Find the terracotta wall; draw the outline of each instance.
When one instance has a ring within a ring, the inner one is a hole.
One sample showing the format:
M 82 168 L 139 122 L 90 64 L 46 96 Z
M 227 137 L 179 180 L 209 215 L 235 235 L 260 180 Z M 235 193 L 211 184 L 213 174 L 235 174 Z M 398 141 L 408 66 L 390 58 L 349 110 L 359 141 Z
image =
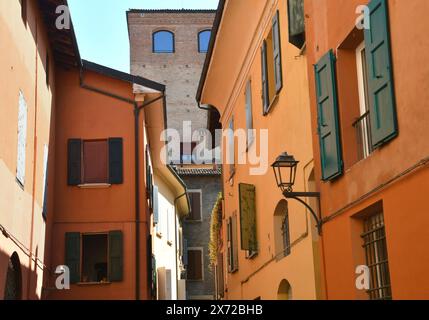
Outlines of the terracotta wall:
M 324 226 L 328 291 L 328 299 L 343 298 L 366 298 L 365 294 L 356 292 L 354 268 L 363 261 L 359 258 L 363 249 L 359 247 L 359 235 L 363 230 L 354 227 L 352 216 L 378 201 L 383 201 L 393 298 L 426 298 L 429 285 L 424 271 L 428 266 L 428 255 L 424 245 L 427 241 L 427 231 L 429 220 L 426 215 L 427 207 L 424 197 L 429 186 L 427 179 L 427 169 L 412 169 L 416 164 L 429 156 L 429 141 L 424 137 L 429 119 L 427 111 L 429 66 L 422 62 L 428 57 L 429 41 L 425 35 L 428 28 L 427 14 L 429 4 L 426 0 L 406 1 L 388 0 L 390 33 L 393 65 L 393 73 L 399 131 L 398 137 L 378 149 L 365 160 L 358 162 L 353 157 L 350 150 L 355 147 L 350 136 L 350 120 L 354 117 L 350 110 L 356 107 L 356 87 L 350 80 L 355 73 L 353 64 L 347 64 L 347 54 L 339 48 L 353 29 L 357 18 L 356 7 L 369 1 L 307 0 L 305 4 L 307 31 L 308 65 L 312 66 L 331 48 L 337 55 L 337 75 L 342 144 L 344 149 L 345 173 L 333 182 L 321 183 L 319 143 L 317 133 L 317 119 L 314 72 L 313 68 L 309 66 L 310 96 L 312 116 L 311 121 L 316 168 L 316 180 L 322 194 L 322 214 L 326 217 L 339 214 Z M 426 168 L 423 162 L 420 167 Z M 403 178 L 395 179 L 404 174 Z
M 65 254 L 65 232 L 89 233 L 122 230 L 124 238 L 124 277 L 123 281 L 104 285 L 72 285 L 71 291 L 53 291 L 49 299 L 135 299 L 135 187 L 134 116 L 133 105 L 79 87 L 79 72 L 75 70 L 58 70 L 57 81 L 62 84 L 58 90 L 57 101 L 56 146 L 55 216 L 52 246 L 53 257 L 52 267 L 64 264 Z M 67 143 L 70 138 L 93 139 L 104 139 L 111 137 L 123 137 L 123 184 L 111 186 L 107 188 L 84 189 L 67 185 Z M 140 257 L 140 295 L 143 300 L 148 297 L 146 251 L 146 239 L 149 234 L 147 222 L 148 218 L 143 168 L 140 173 L 140 216 L 141 220 Z M 85 71 L 85 84 L 120 95 L 133 100 L 133 93 L 131 84 L 100 75 L 89 71 Z M 142 112 L 140 118 L 140 169 L 144 167 L 143 129 L 144 117 Z M 51 278 L 51 286 L 55 279 Z

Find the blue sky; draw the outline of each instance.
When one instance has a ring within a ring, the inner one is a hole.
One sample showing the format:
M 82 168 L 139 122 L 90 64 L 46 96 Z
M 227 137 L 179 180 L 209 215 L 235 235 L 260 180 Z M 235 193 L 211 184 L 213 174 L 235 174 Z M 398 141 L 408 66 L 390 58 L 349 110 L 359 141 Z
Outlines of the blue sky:
M 218 0 L 88 0 L 68 0 L 69 5 L 79 47 L 82 58 L 103 65 L 126 72 L 130 71 L 129 62 L 129 44 L 126 17 L 126 11 L 131 8 L 136 9 L 217 9 Z

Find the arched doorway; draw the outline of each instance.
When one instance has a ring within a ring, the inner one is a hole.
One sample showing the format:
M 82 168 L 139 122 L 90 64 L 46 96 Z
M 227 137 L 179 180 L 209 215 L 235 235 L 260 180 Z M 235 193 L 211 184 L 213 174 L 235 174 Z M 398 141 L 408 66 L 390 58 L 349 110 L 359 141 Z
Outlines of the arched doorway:
M 282 280 L 279 287 L 277 295 L 277 300 L 292 300 L 292 290 L 290 284 L 287 280 Z
M 7 275 L 5 288 L 4 295 L 4 300 L 21 300 L 22 296 L 22 282 L 21 267 L 19 257 L 15 251 L 9 260 L 7 270 Z

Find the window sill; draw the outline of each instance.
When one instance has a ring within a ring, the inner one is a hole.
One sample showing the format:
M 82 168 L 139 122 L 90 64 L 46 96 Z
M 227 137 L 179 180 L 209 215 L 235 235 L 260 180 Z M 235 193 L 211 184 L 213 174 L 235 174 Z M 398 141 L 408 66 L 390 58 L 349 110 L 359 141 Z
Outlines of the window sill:
M 80 282 L 75 285 L 82 286 L 103 286 L 110 285 L 113 283 L 109 282 Z
M 264 116 L 267 116 L 272 110 L 276 105 L 278 103 L 279 97 L 279 93 L 277 93 L 274 98 L 271 102 L 269 106 L 265 112 L 264 111 Z
M 95 183 L 93 184 L 84 184 L 78 185 L 79 188 L 84 189 L 104 189 L 109 188 L 113 185 L 106 183 Z

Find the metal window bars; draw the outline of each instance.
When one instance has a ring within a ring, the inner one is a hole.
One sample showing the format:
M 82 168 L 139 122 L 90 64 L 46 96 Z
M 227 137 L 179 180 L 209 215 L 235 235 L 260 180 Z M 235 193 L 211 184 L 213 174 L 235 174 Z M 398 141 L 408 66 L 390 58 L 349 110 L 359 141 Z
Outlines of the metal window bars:
M 370 116 L 369 111 L 367 111 L 352 124 L 356 131 L 358 158 L 359 161 L 364 159 L 368 157 L 373 151 L 372 143 L 371 139 Z
M 383 213 L 379 213 L 368 218 L 364 222 L 364 232 L 361 236 L 364 241 L 363 247 L 365 250 L 367 265 L 370 271 L 370 288 L 367 292 L 369 296 L 370 300 L 391 300 L 392 298 L 390 276 L 387 251 L 386 238 Z

